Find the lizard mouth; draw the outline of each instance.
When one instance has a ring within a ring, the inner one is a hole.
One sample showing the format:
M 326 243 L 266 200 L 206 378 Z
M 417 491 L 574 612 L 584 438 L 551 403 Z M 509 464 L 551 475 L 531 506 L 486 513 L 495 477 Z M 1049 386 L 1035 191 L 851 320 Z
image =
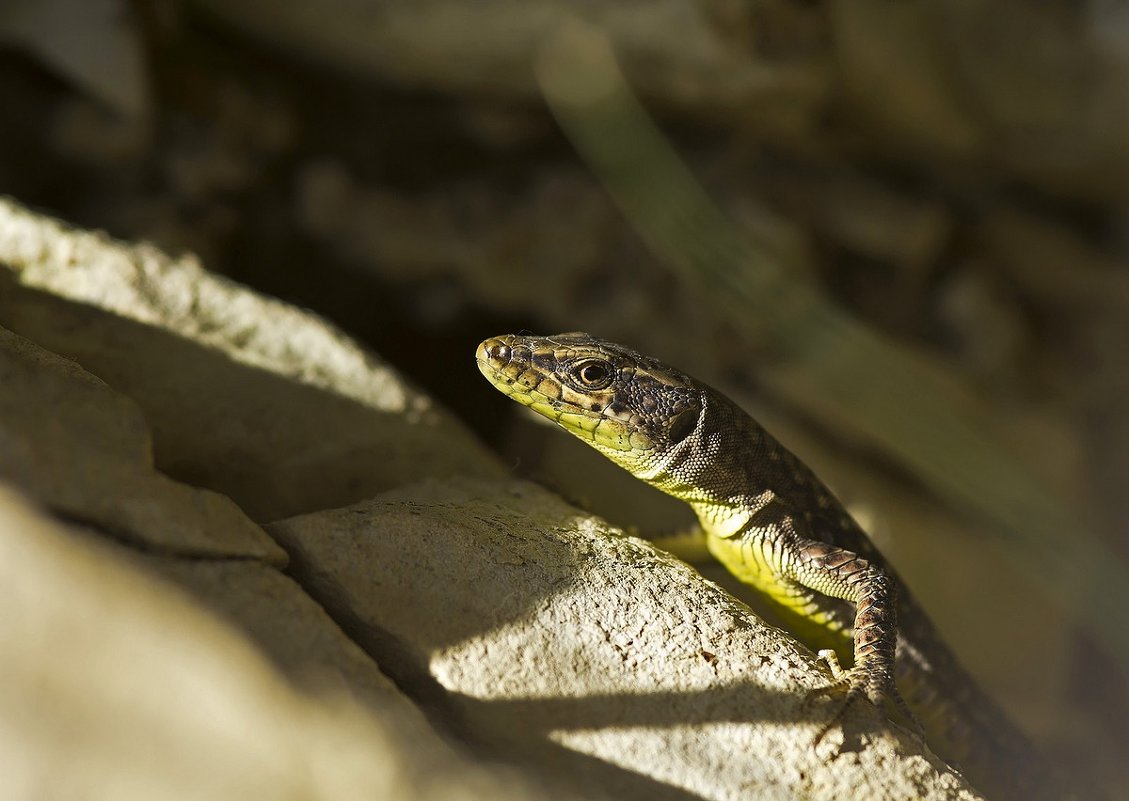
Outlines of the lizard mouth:
M 553 400 L 559 400 L 554 388 L 560 382 L 554 382 L 548 374 L 534 365 L 531 349 L 515 343 L 512 337 L 499 337 L 485 340 L 478 347 L 476 359 L 480 372 L 496 387 L 505 394 L 525 403 L 540 402 L 548 403 Z
M 598 446 L 619 451 L 629 451 L 649 447 L 650 441 L 636 428 L 624 420 L 618 419 L 609 412 L 616 392 L 611 388 L 581 393 L 568 386 L 556 375 L 557 357 L 551 352 L 543 353 L 522 342 L 518 337 L 508 335 L 486 339 L 477 348 L 476 359 L 479 370 L 499 391 L 554 422 L 571 433 Z
M 573 399 L 565 397 L 565 387 L 553 371 L 551 359 L 542 365 L 538 365 L 532 349 L 515 341 L 515 337 L 506 336 L 487 339 L 479 345 L 476 356 L 479 371 L 500 391 L 548 417 L 554 418 L 557 412 L 569 412 L 597 418 L 602 417 L 603 405 L 597 408 L 587 407 Z M 546 406 L 552 413 L 541 408 Z

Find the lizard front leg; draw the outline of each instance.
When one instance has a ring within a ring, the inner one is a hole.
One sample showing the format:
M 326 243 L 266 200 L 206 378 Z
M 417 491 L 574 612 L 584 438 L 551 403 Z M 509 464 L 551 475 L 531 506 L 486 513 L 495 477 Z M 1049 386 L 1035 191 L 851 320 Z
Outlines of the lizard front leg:
M 819 740 L 836 724 L 845 710 L 863 697 L 881 709 L 887 699 L 920 731 L 920 726 L 897 690 L 894 679 L 894 670 L 897 640 L 897 586 L 892 577 L 882 568 L 848 550 L 814 540 L 800 539 L 795 545 L 791 574 L 795 582 L 820 593 L 852 602 L 856 607 L 853 629 L 854 666 L 837 678 L 847 689 L 847 699 L 839 713 L 818 735 Z

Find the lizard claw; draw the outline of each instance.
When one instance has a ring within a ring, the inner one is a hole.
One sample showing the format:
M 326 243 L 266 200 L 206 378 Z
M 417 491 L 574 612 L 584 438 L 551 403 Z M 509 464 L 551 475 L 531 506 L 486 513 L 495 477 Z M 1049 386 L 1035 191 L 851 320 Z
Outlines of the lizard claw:
M 910 724 L 913 735 L 924 743 L 925 737 L 923 728 L 896 688 L 890 683 L 877 680 L 867 672 L 856 668 L 848 671 L 840 666 L 835 650 L 825 649 L 818 652 L 819 658 L 827 664 L 834 680 L 827 685 L 814 691 L 812 695 L 826 695 L 844 691 L 846 696 L 834 715 L 817 733 L 814 744 L 819 745 L 830 731 L 840 724 L 851 707 L 864 700 L 881 710 L 888 699 L 892 703 L 900 717 Z
M 865 685 L 853 682 L 850 678 L 844 677 L 822 688 L 815 690 L 813 694 L 818 695 L 825 695 L 845 690 L 845 697 L 833 716 L 826 724 L 821 727 L 814 740 L 814 745 L 819 745 L 831 730 L 839 726 L 850 708 L 862 701 L 869 700 Z
M 818 746 L 829 732 L 839 724 L 849 708 L 867 696 L 865 683 L 856 671 L 846 671 L 841 667 L 836 652 L 830 649 L 823 649 L 818 652 L 818 657 L 828 666 L 833 678 L 832 682 L 811 692 L 812 696 L 825 696 L 845 692 L 845 699 L 831 719 L 818 732 L 814 742 Z

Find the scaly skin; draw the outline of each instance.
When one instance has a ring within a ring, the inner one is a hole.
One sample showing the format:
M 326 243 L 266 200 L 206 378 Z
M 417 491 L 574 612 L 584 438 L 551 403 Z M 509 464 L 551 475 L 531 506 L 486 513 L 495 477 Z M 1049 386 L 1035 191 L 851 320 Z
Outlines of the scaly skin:
M 812 472 L 727 397 L 654 359 L 582 332 L 547 337 L 504 335 L 484 341 L 476 351 L 479 369 L 496 388 L 577 436 L 640 479 L 691 505 L 698 517 L 712 554 L 735 576 L 764 594 L 780 608 L 796 633 L 812 647 L 833 649 L 851 667 L 831 685 L 846 689 L 845 705 L 819 735 L 838 722 L 843 710 L 864 698 L 880 707 L 889 700 L 905 712 L 903 697 L 918 715 L 933 750 L 959 768 L 991 798 L 1045 799 L 1070 797 L 1031 746 L 966 673 L 885 560 L 846 510 Z

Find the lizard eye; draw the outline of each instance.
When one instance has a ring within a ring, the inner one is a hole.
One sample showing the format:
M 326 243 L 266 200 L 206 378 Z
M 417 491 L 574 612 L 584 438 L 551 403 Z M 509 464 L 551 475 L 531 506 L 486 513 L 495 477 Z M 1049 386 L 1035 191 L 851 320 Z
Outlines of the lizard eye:
M 611 381 L 613 372 L 610 364 L 602 360 L 587 360 L 579 363 L 572 368 L 572 374 L 582 387 L 586 389 L 600 389 L 606 387 Z

